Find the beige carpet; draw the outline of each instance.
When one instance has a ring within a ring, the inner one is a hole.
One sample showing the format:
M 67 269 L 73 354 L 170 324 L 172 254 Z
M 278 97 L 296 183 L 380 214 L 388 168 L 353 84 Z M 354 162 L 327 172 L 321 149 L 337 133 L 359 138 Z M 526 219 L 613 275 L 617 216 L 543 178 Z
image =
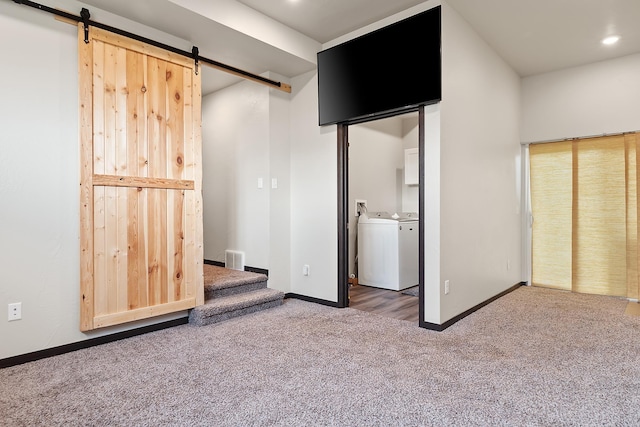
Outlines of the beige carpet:
M 203 268 L 204 272 L 204 283 L 205 285 L 213 283 L 223 286 L 229 283 L 237 283 L 238 281 L 246 283 L 266 280 L 266 275 L 251 272 L 228 269 L 226 268 L 208 264 L 204 264 Z
M 628 303 L 622 299 L 574 294 L 546 289 L 522 287 L 494 302 L 442 332 L 427 331 L 407 322 L 389 319 L 351 309 L 336 309 L 296 300 L 287 300 L 283 306 L 205 327 L 182 326 L 68 354 L 0 370 L 0 424 L 9 426 L 404 426 L 634 426 L 640 423 L 640 318 L 623 314 Z

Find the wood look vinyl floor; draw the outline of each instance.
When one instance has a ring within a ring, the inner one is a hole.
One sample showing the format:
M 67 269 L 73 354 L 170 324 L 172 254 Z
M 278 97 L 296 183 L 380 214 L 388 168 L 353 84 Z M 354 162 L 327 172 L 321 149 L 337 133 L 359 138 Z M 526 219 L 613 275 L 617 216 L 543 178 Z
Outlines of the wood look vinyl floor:
M 399 291 L 388 290 L 362 285 L 355 285 L 350 287 L 349 299 L 349 307 L 358 310 L 375 313 L 384 316 L 396 319 L 410 321 L 417 324 L 419 315 L 418 301 L 418 297 L 404 295 Z

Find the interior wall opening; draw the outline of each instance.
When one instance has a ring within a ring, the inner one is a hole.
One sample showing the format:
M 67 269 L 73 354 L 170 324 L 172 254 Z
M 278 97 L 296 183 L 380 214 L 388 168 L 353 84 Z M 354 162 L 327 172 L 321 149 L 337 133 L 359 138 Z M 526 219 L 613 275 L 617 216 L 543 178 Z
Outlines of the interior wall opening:
M 204 221 L 204 248 L 205 262 L 236 269 L 267 273 L 269 265 L 269 213 L 271 186 L 269 160 L 268 116 L 265 109 L 268 104 L 269 89 L 250 81 L 241 81 L 214 92 L 203 93 L 203 199 Z M 203 74 L 203 88 L 207 85 L 207 78 L 215 78 L 215 73 Z
M 348 242 L 349 304 L 352 308 L 373 312 L 390 317 L 414 322 L 418 322 L 418 251 L 419 196 L 418 137 L 418 112 L 409 113 L 353 125 L 349 129 L 348 164 Z

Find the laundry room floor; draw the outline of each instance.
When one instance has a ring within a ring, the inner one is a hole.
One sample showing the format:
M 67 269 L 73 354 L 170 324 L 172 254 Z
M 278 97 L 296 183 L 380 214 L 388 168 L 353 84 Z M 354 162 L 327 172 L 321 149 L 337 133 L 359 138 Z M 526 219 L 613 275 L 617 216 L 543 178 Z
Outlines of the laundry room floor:
M 349 303 L 349 307 L 358 310 L 375 313 L 386 317 L 418 323 L 419 312 L 418 303 L 418 297 L 402 294 L 401 291 L 394 291 L 362 285 L 354 285 L 350 287 L 349 294 L 350 298 Z

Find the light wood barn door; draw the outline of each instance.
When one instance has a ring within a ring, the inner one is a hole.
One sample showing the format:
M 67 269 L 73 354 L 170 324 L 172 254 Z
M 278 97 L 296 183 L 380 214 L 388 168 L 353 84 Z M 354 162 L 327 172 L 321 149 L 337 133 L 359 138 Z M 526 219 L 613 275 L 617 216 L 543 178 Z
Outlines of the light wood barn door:
M 79 25 L 79 42 L 81 159 L 81 330 L 86 331 L 192 308 L 204 302 L 201 179 L 201 108 L 200 78 L 191 59 L 92 27 L 88 44 L 84 42 L 84 28 Z

